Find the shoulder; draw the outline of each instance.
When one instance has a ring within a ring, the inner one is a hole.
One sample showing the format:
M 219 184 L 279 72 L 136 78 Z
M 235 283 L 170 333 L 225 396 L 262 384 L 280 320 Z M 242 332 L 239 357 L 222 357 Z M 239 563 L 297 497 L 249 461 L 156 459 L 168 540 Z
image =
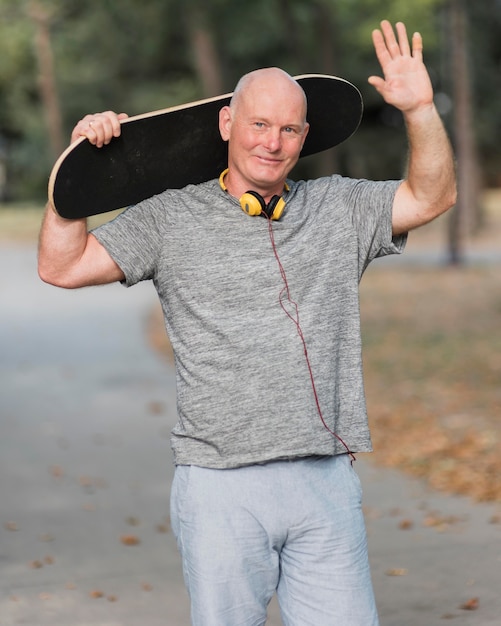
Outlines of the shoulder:
M 299 196 L 307 196 L 310 198 L 323 197 L 326 199 L 332 198 L 333 202 L 340 202 L 344 204 L 348 204 L 366 202 L 372 203 L 372 201 L 380 199 L 386 202 L 389 198 L 392 201 L 396 191 L 401 184 L 401 180 L 387 180 L 379 181 L 360 178 L 354 178 L 338 175 L 334 175 L 305 181 L 299 181 L 290 185 L 292 191 Z
M 338 175 L 333 175 L 314 179 L 295 181 L 288 181 L 290 190 L 288 195 L 290 200 L 298 203 L 305 208 L 310 207 L 314 207 L 318 210 L 324 209 L 332 210 L 333 207 L 343 207 L 347 205 L 350 196 L 353 192 L 359 182 L 355 179 Z
M 325 196 L 329 194 L 336 195 L 336 197 L 351 193 L 357 186 L 370 185 L 374 182 L 363 179 L 357 179 L 337 174 L 333 175 L 305 180 L 294 181 L 290 180 L 287 181 L 292 195 L 303 196 Z

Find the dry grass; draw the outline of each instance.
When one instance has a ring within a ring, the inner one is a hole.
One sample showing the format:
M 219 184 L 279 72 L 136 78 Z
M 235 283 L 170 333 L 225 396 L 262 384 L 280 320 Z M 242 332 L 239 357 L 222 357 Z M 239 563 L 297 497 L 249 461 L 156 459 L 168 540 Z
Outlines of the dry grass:
M 0 242 L 23 243 L 31 243 L 37 241 L 38 235 L 44 212 L 44 206 L 35 204 L 13 204 L 9 205 L 0 205 Z M 117 211 L 105 215 L 97 216 L 90 218 L 89 223 L 89 227 L 94 227 L 101 223 L 108 220 L 119 212 Z
M 365 379 L 376 462 L 401 469 L 427 479 L 434 488 L 467 495 L 478 500 L 501 500 L 501 286 L 498 267 L 455 269 L 442 268 L 417 269 L 399 268 L 370 271 L 362 287 L 362 297 Z
M 380 464 L 398 468 L 425 479 L 436 489 L 468 496 L 479 501 L 501 501 L 501 284 L 499 264 L 468 266 L 456 268 L 431 266 L 411 267 L 396 265 L 379 269 L 376 263 L 368 272 L 361 285 L 365 380 L 374 448 L 374 460 Z M 482 232 L 464 241 L 465 249 L 472 251 L 501 251 L 501 191 L 489 191 L 484 198 L 487 223 Z M 445 248 L 445 225 L 443 218 L 411 234 L 408 246 L 408 252 L 425 254 Z
M 43 211 L 43 207 L 36 205 L 28 205 L 21 204 L 17 205 L 0 206 L 0 242 L 31 242 L 37 240 L 39 230 L 42 219 Z

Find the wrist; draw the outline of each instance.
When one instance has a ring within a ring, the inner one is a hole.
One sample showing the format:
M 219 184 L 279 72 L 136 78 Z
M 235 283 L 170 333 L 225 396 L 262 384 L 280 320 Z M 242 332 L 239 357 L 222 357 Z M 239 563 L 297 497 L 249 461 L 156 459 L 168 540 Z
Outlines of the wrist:
M 424 124 L 428 123 L 439 116 L 438 112 L 433 101 L 432 102 L 420 105 L 414 109 L 410 109 L 406 111 L 402 111 L 406 123 L 411 124 Z

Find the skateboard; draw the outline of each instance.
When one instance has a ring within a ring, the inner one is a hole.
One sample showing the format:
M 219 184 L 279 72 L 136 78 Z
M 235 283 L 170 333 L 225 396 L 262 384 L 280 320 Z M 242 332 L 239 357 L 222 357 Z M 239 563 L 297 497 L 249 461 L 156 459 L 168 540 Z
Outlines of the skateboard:
M 219 110 L 230 102 L 232 93 L 131 117 L 121 121 L 121 135 L 102 148 L 95 147 L 84 137 L 71 144 L 56 161 L 49 178 L 49 198 L 60 216 L 70 219 L 82 218 L 124 208 L 170 188 L 179 188 L 217 178 L 227 166 L 227 144 L 220 137 L 218 125 Z M 363 106 L 361 94 L 354 85 L 338 77 L 316 74 L 307 74 L 294 77 L 305 91 L 308 103 L 308 120 L 310 128 L 300 156 L 304 157 L 323 151 L 341 143 L 353 134 L 361 121 Z

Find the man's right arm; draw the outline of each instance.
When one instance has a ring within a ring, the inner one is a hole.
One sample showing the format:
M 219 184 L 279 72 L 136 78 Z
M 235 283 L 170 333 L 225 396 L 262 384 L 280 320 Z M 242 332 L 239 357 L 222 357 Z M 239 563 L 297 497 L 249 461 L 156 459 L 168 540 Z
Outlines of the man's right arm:
M 125 279 L 123 272 L 96 238 L 88 232 L 86 219 L 69 220 L 59 216 L 50 201 L 47 205 L 41 229 L 39 243 L 38 269 L 40 278 L 47 283 L 66 288 L 72 288 L 111 283 Z M 72 142 L 83 136 L 99 148 L 105 145 L 120 134 L 120 120 L 127 118 L 126 114 L 116 114 L 109 111 L 103 113 L 85 116 L 74 128 L 71 138 Z
M 38 268 L 39 276 L 43 281 L 53 285 L 69 289 L 115 282 L 125 279 L 123 272 L 96 238 L 88 232 L 86 219 L 71 220 L 62 218 L 56 213 L 52 205 L 48 202 L 41 229 L 39 243 Z

